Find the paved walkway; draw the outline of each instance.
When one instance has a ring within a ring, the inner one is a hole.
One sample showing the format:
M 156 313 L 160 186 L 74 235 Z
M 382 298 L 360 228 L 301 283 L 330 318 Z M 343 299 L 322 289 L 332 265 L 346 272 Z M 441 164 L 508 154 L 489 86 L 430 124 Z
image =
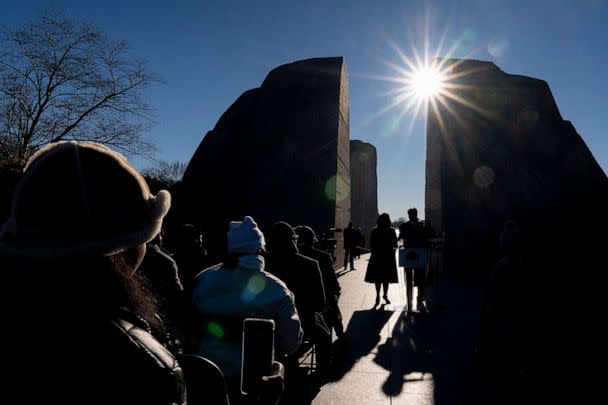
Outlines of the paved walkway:
M 334 344 L 337 371 L 331 382 L 315 389 L 304 402 L 318 404 L 481 404 L 481 388 L 477 353 L 479 310 L 482 289 L 479 283 L 459 281 L 441 280 L 441 301 L 446 308 L 424 315 L 417 312 L 404 312 L 405 292 L 402 269 L 400 269 L 400 284 L 390 284 L 389 293 L 390 304 L 374 308 L 375 294 L 374 285 L 363 282 L 369 255 L 365 255 L 355 262 L 356 270 L 340 274 L 339 280 L 343 291 L 340 302 L 347 337 L 341 342 L 337 340 Z

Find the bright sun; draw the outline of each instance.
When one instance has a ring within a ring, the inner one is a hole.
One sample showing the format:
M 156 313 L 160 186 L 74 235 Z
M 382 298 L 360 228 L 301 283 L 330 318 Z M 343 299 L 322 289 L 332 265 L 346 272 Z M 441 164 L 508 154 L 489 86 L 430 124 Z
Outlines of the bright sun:
M 421 99 L 426 99 L 436 96 L 441 90 L 446 77 L 437 69 L 433 67 L 417 69 L 412 75 L 411 82 L 414 93 Z
M 483 107 L 468 99 L 468 91 L 472 86 L 463 82 L 464 78 L 474 72 L 461 66 L 470 55 L 465 55 L 459 59 L 453 59 L 452 54 L 460 45 L 460 40 L 453 41 L 451 48 L 444 52 L 442 48 L 446 34 L 442 35 L 435 50 L 431 49 L 428 28 L 424 33 L 424 39 L 422 52 L 414 46 L 413 39 L 411 51 L 407 53 L 389 38 L 388 43 L 398 56 L 399 60 L 380 59 L 381 63 L 390 69 L 390 73 L 382 75 L 362 75 L 371 79 L 392 83 L 396 85 L 380 95 L 389 98 L 388 104 L 368 118 L 368 122 L 391 112 L 391 128 L 400 128 L 399 123 L 408 114 L 412 117 L 409 124 L 409 132 L 413 129 L 419 113 L 427 114 L 431 112 L 439 117 L 441 126 L 443 123 L 442 113 L 448 113 L 457 120 L 461 119 L 449 104 L 456 103 L 461 104 L 484 115 L 489 114 Z

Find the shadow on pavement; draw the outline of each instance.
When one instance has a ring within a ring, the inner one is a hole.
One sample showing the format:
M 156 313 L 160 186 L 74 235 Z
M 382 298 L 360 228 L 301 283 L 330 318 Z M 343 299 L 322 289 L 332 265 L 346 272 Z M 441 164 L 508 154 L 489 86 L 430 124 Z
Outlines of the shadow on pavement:
M 437 367 L 433 355 L 433 336 L 430 317 L 414 313 L 403 312 L 396 322 L 391 335 L 383 344 L 379 345 L 377 354 L 374 361 L 384 368 L 391 371 L 391 375 L 382 387 L 384 393 L 388 396 L 398 396 L 404 389 L 404 385 L 411 381 L 417 381 L 432 380 Z
M 337 272 L 336 271 L 336 276 L 339 278 L 353 271 L 356 271 L 356 269 L 344 269 Z
M 298 374 L 290 377 L 291 382 L 289 388 L 285 392 L 280 404 L 310 404 L 319 392 L 322 385 L 327 382 L 335 382 L 341 380 L 355 365 L 359 360 L 374 350 L 381 340 L 381 333 L 393 312 L 384 310 L 384 304 L 377 310 L 362 310 L 354 312 L 345 331 L 345 337 L 335 342 L 333 348 L 333 365 L 332 370 L 326 381 L 320 381 L 315 374 L 307 374 L 307 368 L 299 367 Z
M 448 318 L 450 313 L 438 312 L 427 314 L 403 312 L 396 321 L 390 337 L 378 347 L 378 352 L 374 360 L 379 365 L 392 372 L 381 388 L 390 397 L 399 397 L 401 393 L 407 392 L 432 396 L 434 404 L 478 404 L 482 402 L 482 393 L 479 378 L 479 360 L 469 339 L 464 336 L 470 334 L 471 330 L 466 331 L 460 328 L 470 328 L 470 325 L 461 324 L 459 329 L 458 320 Z
M 334 345 L 333 373 L 330 377 L 330 381 L 338 381 L 344 377 L 355 365 L 359 359 L 369 354 L 377 346 L 381 339 L 381 331 L 388 321 L 393 312 L 384 310 L 384 304 L 377 310 L 362 310 L 354 312 L 346 329 L 346 337 L 335 342 Z
M 306 369 L 301 368 L 299 371 L 300 375 L 291 375 L 292 380 L 290 386 L 286 387 L 282 397 L 278 405 L 290 405 L 294 404 L 301 405 L 307 405 L 311 404 L 313 400 L 319 392 L 320 388 L 323 384 L 318 380 L 314 374 L 308 374 Z

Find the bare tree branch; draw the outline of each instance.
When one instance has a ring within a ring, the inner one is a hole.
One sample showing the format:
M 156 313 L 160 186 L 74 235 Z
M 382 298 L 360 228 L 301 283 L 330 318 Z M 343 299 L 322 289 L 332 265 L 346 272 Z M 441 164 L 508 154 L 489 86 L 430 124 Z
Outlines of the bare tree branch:
M 169 187 L 172 186 L 181 180 L 186 169 L 187 165 L 186 163 L 177 161 L 171 162 L 161 160 L 157 162 L 155 166 L 142 170 L 142 175 L 148 179 L 152 179 Z
M 112 41 L 90 24 L 69 20 L 52 12 L 44 12 L 37 20 L 28 22 L 20 29 L 12 30 L 4 27 L 0 32 L 3 38 L 0 44 L 0 158 L 26 159 L 33 151 L 46 144 L 66 139 L 89 140 L 98 141 L 120 150 L 124 153 L 150 156 L 155 150 L 153 143 L 143 134 L 154 122 L 154 111 L 145 100 L 143 92 L 149 85 L 160 81 L 159 77 L 147 70 L 144 63 L 130 56 L 128 46 L 124 41 Z

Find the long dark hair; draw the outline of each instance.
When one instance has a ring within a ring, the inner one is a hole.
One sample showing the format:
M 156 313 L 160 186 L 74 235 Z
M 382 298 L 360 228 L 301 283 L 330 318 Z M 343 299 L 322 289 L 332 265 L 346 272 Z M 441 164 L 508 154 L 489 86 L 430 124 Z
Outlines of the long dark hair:
M 165 335 L 162 316 L 159 312 L 158 300 L 150 287 L 150 283 L 143 273 L 135 270 L 128 260 L 125 253 L 112 256 L 83 256 L 13 265 L 15 281 L 27 295 L 20 300 L 30 316 L 36 312 L 46 314 L 45 322 L 51 324 L 54 317 L 59 321 L 71 319 L 75 322 L 83 322 L 93 325 L 121 317 L 127 312 L 145 322 L 155 334 Z
M 155 293 L 146 275 L 141 271 L 135 270 L 122 253 L 108 258 L 114 268 L 114 272 L 117 276 L 116 282 L 112 283 L 114 285 L 108 285 L 108 289 L 116 291 L 120 299 L 113 302 L 111 301 L 107 303 L 108 310 L 116 309 L 116 305 L 120 305 L 147 322 L 152 330 L 156 334 L 166 334 L 163 322 L 163 315 L 160 310 L 160 300 Z

